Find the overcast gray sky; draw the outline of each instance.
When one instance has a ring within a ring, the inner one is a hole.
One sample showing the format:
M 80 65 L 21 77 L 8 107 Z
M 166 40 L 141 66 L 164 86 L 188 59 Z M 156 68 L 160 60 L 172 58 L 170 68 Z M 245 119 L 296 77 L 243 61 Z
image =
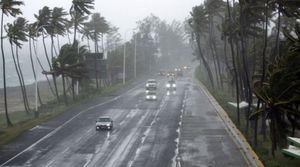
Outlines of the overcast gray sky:
M 120 32 L 122 35 L 129 29 L 133 29 L 136 25 L 136 21 L 140 20 L 148 16 L 152 13 L 157 16 L 166 21 L 170 22 L 174 19 L 182 21 L 188 16 L 190 11 L 193 6 L 198 5 L 204 1 L 202 0 L 95 0 L 95 8 L 94 12 L 98 12 L 108 20 L 111 24 L 116 26 L 120 28 Z M 62 7 L 69 10 L 72 0 L 24 0 L 25 4 L 22 8 L 23 16 L 30 20 L 34 20 L 33 14 L 38 13 L 38 10 L 44 6 L 55 7 Z
M 191 11 L 192 7 L 203 3 L 203 0 L 95 0 L 95 10 L 92 12 L 98 12 L 108 20 L 111 24 L 120 28 L 119 30 L 120 34 L 124 37 L 125 32 L 136 27 L 136 22 L 150 15 L 151 13 L 168 22 L 170 22 L 175 19 L 175 20 L 182 21 L 189 16 L 189 12 Z M 23 0 L 25 4 L 21 9 L 23 13 L 22 17 L 24 17 L 31 22 L 35 20 L 33 15 L 38 13 L 38 10 L 42 9 L 45 6 L 49 6 L 50 8 L 57 7 L 63 7 L 68 11 L 71 5 L 72 0 Z M 7 71 L 10 71 L 7 82 L 9 86 L 13 86 L 18 84 L 16 75 L 14 72 L 14 68 L 12 59 L 10 54 L 7 54 Z M 20 58 L 22 63 L 21 63 L 23 67 L 29 67 L 29 63 L 28 48 L 27 43 L 24 43 L 22 53 Z M 30 79 L 32 75 L 30 68 L 24 68 L 23 71 L 26 79 Z M 6 53 L 10 53 L 8 40 L 4 40 L 5 50 Z M 38 42 L 37 53 L 43 53 L 43 49 L 40 42 Z M 15 18 L 10 17 L 10 18 L 4 17 L 5 23 L 12 22 Z M 0 75 L 0 87 L 2 87 L 2 75 Z M 2 70 L 2 59 L 0 59 L 0 67 Z M 126 40 L 130 39 L 128 32 Z M 39 79 L 42 75 L 39 73 Z M 45 60 L 43 61 L 43 56 L 41 61 L 45 62 Z M 49 44 L 49 38 L 48 41 Z

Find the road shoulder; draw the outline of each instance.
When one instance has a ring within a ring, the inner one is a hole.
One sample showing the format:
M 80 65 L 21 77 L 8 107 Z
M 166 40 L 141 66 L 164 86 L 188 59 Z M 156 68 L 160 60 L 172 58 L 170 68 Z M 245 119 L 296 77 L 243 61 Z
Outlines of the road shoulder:
M 245 137 L 243 135 L 238 129 L 229 117 L 226 112 L 219 104 L 216 100 L 210 93 L 206 87 L 198 80 L 194 79 L 194 83 L 195 83 L 200 87 L 203 92 L 208 98 L 210 102 L 214 107 L 216 109 L 217 113 L 222 120 L 225 126 L 226 126 L 226 130 L 228 131 L 235 143 L 240 149 L 241 153 L 243 154 L 249 165 L 254 167 L 259 166 L 257 167 L 262 167 L 264 166 L 257 155 L 256 154 L 253 150 L 250 145 L 247 141 Z

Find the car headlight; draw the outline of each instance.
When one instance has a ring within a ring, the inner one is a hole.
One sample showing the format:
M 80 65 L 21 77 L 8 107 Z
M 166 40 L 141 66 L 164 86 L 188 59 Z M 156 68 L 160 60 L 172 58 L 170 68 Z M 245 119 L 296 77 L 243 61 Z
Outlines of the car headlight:
M 154 99 L 158 98 L 154 95 L 153 98 Z
M 169 88 L 170 86 L 170 84 L 166 84 L 166 87 Z
M 146 93 L 149 93 L 149 90 L 146 90 Z
M 147 83 L 146 86 L 147 87 L 150 85 Z
M 174 87 L 176 87 L 176 84 L 171 85 Z
M 110 124 L 105 125 L 108 126 L 110 126 Z
M 151 97 L 147 95 L 146 98 L 149 99 Z

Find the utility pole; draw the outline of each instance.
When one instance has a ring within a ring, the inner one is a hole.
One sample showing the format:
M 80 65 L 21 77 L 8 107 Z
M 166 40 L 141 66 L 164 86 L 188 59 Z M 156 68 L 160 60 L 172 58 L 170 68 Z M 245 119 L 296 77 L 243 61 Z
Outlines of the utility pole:
M 137 34 L 135 32 L 134 35 L 134 77 L 135 79 L 137 75 L 136 74 L 136 58 L 137 54 L 136 56 L 137 53 L 135 52 L 137 52 L 136 48 L 137 50 L 136 42 L 136 38 Z
M 123 86 L 125 84 L 126 70 L 126 41 L 125 41 L 124 46 L 123 61 Z M 125 34 L 125 38 L 126 40 L 126 32 Z

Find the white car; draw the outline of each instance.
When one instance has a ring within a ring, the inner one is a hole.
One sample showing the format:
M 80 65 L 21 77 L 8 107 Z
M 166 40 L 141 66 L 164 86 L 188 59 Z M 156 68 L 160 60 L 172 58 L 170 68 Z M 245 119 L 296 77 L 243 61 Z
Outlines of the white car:
M 166 85 L 167 90 L 176 90 L 176 84 L 174 80 L 171 80 L 167 82 Z
M 99 117 L 96 121 L 96 129 L 97 131 L 103 129 L 112 130 L 113 128 L 113 120 L 108 116 L 102 116 L 104 117 Z
M 146 93 L 146 100 L 157 100 L 157 96 L 155 91 L 150 91 Z

